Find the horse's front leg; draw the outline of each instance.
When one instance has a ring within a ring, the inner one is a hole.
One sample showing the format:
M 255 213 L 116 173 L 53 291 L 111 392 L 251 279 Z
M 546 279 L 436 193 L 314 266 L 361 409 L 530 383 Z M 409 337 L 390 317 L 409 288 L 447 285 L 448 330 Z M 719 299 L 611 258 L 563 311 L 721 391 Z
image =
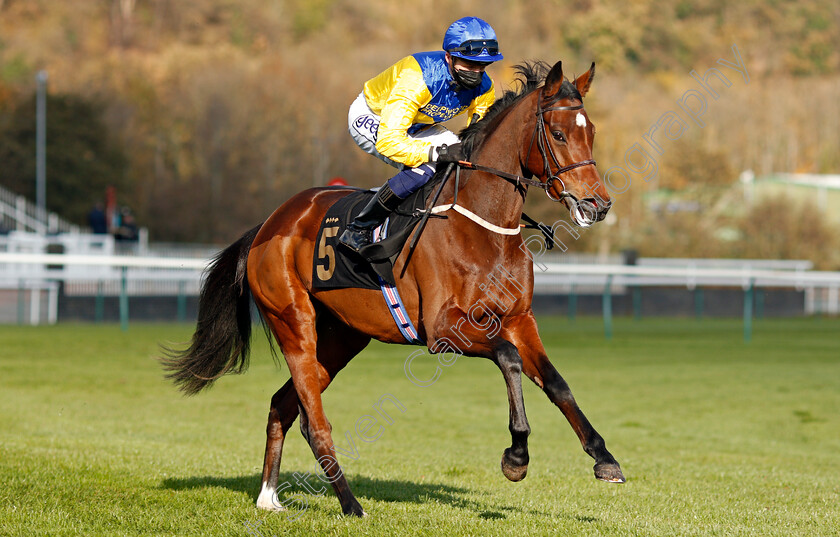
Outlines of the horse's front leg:
M 562 412 L 577 435 L 585 452 L 595 460 L 594 471 L 596 479 L 618 483 L 625 483 L 625 478 L 617 461 L 607 449 L 603 439 L 590 423 L 577 404 L 566 382 L 549 360 L 539 336 L 536 321 L 532 312 L 507 325 L 503 333 L 519 350 L 522 361 L 523 372 L 546 393 L 548 397 Z
M 431 349 L 446 347 L 460 354 L 490 358 L 499 368 L 505 380 L 509 405 L 509 429 L 511 433 L 511 446 L 504 451 L 501 463 L 501 467 L 505 476 L 512 481 L 519 481 L 526 476 L 529 459 L 527 440 L 530 433 L 530 428 L 525 411 L 521 380 L 523 363 L 515 345 L 497 335 L 497 330 L 491 321 L 497 317 L 479 319 L 466 322 L 468 315 L 463 309 L 454 304 L 448 304 L 440 310 L 435 329 L 429 338 Z M 449 338 L 456 333 L 455 342 Z
M 515 482 L 521 480 L 526 476 L 529 459 L 527 440 L 530 433 L 530 428 L 525 411 L 521 380 L 522 366 L 522 360 L 515 346 L 506 340 L 499 345 L 495 347 L 493 353 L 493 360 L 501 371 L 506 384 L 509 403 L 509 428 L 512 439 L 511 447 L 505 450 L 501 462 L 501 470 L 508 479 Z

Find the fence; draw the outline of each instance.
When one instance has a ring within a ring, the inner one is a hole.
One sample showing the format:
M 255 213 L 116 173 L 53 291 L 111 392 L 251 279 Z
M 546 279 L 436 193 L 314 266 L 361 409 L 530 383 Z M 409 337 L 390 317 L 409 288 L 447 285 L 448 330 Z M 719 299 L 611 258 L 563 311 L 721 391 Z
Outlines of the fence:
M 700 260 L 682 260 L 682 267 L 672 260 L 639 259 L 640 265 L 542 262 L 542 257 L 535 260 L 535 295 L 566 295 L 569 299 L 570 311 L 577 295 L 583 292 L 600 293 L 606 338 L 612 336 L 613 300 L 615 294 L 633 294 L 634 309 L 643 287 L 682 287 L 702 293 L 702 288 L 717 287 L 742 289 L 743 293 L 744 339 L 751 339 L 757 289 L 788 288 L 805 292 L 804 314 L 820 311 L 833 315 L 840 313 L 840 272 L 809 271 L 807 262 L 785 262 L 741 261 L 740 267 L 720 268 L 704 266 L 707 262 Z M 24 323 L 28 297 L 29 324 L 57 322 L 60 285 L 66 294 L 85 292 L 96 296 L 95 308 L 99 319 L 105 295 L 117 295 L 119 299 L 119 316 L 122 327 L 127 330 L 129 318 L 129 297 L 147 294 L 152 286 L 155 293 L 170 295 L 178 302 L 178 320 L 184 320 L 187 296 L 197 296 L 202 272 L 207 264 L 207 259 L 102 255 L 79 255 L 7 252 L 0 252 L 0 288 L 15 294 L 11 307 L 17 309 L 17 323 Z M 648 265 L 661 263 L 666 266 Z
M 18 323 L 23 322 L 27 291 L 29 295 L 29 324 L 38 324 L 43 320 L 41 315 L 43 299 L 42 293 L 46 293 L 46 322 L 53 323 L 57 321 L 59 285 L 63 285 L 66 292 L 78 294 L 80 288 L 86 287 L 96 295 L 95 308 L 100 319 L 106 295 L 118 295 L 121 326 L 127 330 L 129 317 L 129 297 L 150 293 L 171 295 L 177 300 L 179 320 L 185 320 L 186 297 L 197 295 L 202 272 L 207 264 L 207 259 L 124 256 L 116 255 L 80 255 L 0 252 L 0 289 L 17 292 L 16 302 Z M 5 302 L 8 309 L 10 300 L 6 296 Z M 0 307 L 4 301 L 0 296 Z
M 748 263 L 739 268 L 719 268 L 698 266 L 694 264 L 686 266 L 649 266 L 542 263 L 535 263 L 535 294 L 546 293 L 565 293 L 574 298 L 578 286 L 602 289 L 602 311 L 604 319 L 605 336 L 608 340 L 612 335 L 612 301 L 614 292 L 618 289 L 623 293 L 632 292 L 635 311 L 638 306 L 641 289 L 645 287 L 680 286 L 699 292 L 695 294 L 702 308 L 702 288 L 714 287 L 741 288 L 743 293 L 744 340 L 749 341 L 752 335 L 752 324 L 756 300 L 756 288 L 792 288 L 805 292 L 804 313 L 813 313 L 820 311 L 833 315 L 840 313 L 840 272 L 823 272 L 804 270 L 803 265 L 791 264 L 792 270 L 768 269 L 756 268 Z M 824 309 L 817 310 L 814 298 L 818 293 L 824 289 L 828 298 Z

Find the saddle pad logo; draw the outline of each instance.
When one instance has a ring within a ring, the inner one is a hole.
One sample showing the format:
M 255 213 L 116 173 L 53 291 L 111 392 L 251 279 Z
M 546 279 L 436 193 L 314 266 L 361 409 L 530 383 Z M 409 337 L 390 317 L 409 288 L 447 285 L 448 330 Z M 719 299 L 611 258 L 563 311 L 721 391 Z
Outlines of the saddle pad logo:
M 336 268 L 335 241 L 328 241 L 328 239 L 338 236 L 339 226 L 323 227 L 317 251 L 316 273 L 319 280 L 326 282 L 332 278 Z M 327 220 L 339 221 L 337 218 Z

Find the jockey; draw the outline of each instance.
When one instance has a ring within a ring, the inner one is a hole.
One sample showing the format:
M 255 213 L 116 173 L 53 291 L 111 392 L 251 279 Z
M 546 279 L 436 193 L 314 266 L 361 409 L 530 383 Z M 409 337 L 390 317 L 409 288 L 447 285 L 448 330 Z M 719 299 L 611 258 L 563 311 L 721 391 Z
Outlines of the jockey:
M 366 83 L 362 92 L 352 104 L 349 113 L 349 131 L 356 143 L 366 152 L 401 170 L 384 184 L 340 237 L 340 242 L 355 251 L 371 242 L 372 232 L 407 196 L 420 188 L 434 175 L 434 162 L 456 162 L 464 159 L 458 136 L 439 124 L 466 112 L 471 123 L 481 119 L 495 99 L 494 84 L 484 70 L 489 64 L 502 59 L 495 31 L 488 23 L 478 17 L 464 17 L 451 24 L 445 33 L 442 51 L 422 52 L 405 57 Z

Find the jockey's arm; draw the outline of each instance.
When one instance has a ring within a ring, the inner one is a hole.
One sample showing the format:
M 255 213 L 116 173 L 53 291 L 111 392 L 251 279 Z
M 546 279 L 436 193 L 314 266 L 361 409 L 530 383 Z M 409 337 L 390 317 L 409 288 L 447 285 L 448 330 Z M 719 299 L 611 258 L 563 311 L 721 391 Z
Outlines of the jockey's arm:
M 409 167 L 417 167 L 429 160 L 430 143 L 408 137 L 407 130 L 417 122 L 419 109 L 426 104 L 431 101 L 431 96 L 420 72 L 412 70 L 403 70 L 383 107 L 377 136 L 376 149 L 383 155 L 393 160 L 404 164 Z

